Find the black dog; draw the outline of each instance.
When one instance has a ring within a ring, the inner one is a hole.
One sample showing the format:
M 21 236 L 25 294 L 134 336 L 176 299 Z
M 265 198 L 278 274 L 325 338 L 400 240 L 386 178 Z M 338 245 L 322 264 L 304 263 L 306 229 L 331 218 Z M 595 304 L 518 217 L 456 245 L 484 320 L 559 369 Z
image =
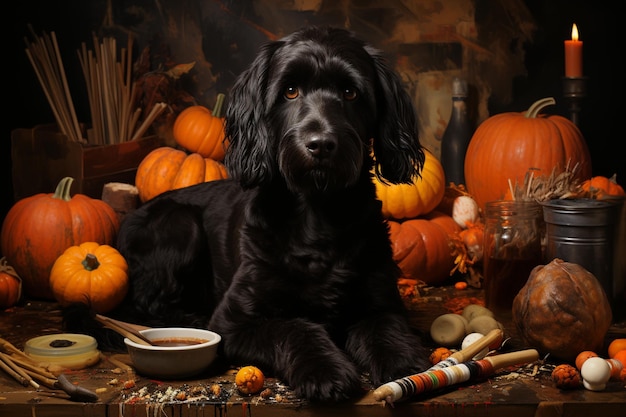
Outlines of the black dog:
M 301 398 L 336 402 L 363 392 L 360 374 L 365 371 L 375 385 L 424 369 L 428 364 L 418 336 L 410 328 L 397 287 L 399 269 L 393 260 L 388 231 L 371 177 L 377 174 L 392 183 L 407 183 L 419 174 L 425 157 L 417 137 L 416 119 L 410 98 L 378 52 L 341 29 L 308 28 L 265 46 L 247 71 L 240 75 L 230 94 L 225 126 L 229 143 L 225 161 L 231 178 L 165 193 L 142 206 L 122 222 L 118 247 L 129 263 L 130 291 L 114 317 L 148 325 L 204 326 L 222 335 L 222 355 L 233 364 L 252 364 L 288 383 Z

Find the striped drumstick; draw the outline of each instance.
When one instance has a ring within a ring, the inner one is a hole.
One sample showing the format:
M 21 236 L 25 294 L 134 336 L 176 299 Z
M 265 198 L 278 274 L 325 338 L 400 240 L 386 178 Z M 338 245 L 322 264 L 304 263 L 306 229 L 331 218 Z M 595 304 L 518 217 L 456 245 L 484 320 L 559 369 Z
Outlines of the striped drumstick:
M 376 401 L 384 400 L 389 404 L 422 393 L 468 381 L 472 379 L 478 379 L 486 377 L 498 370 L 513 365 L 530 363 L 539 359 L 538 351 L 534 349 L 529 349 L 520 351 L 492 356 L 479 360 L 472 360 L 442 368 L 430 370 L 402 378 L 382 385 L 372 393 Z

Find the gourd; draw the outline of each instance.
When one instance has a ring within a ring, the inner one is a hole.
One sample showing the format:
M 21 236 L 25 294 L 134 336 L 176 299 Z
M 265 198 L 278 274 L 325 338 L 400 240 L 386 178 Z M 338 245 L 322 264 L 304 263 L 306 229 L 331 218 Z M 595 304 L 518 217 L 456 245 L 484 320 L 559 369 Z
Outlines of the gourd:
M 6 258 L 3 257 L 0 261 L 0 309 L 5 309 L 14 306 L 21 299 L 22 285 L 21 279 L 13 268 L 7 263 Z
M 619 185 L 616 181 L 616 175 L 610 178 L 602 176 L 596 176 L 586 180 L 581 183 L 581 189 L 588 198 L 603 199 L 614 197 L 625 196 L 626 194 L 622 186 Z
M 594 275 L 578 264 L 568 262 L 556 258 L 546 265 L 539 265 L 533 269 L 526 283 L 514 298 L 512 309 L 512 320 L 522 338 L 527 344 L 545 354 L 549 353 L 552 357 L 562 359 L 573 363 L 580 352 L 587 350 L 596 352 L 601 351 L 606 333 L 611 325 L 612 311 L 606 295 L 601 285 Z
M 100 245 L 95 242 L 84 242 L 79 245 L 69 247 L 59 256 L 53 265 L 50 275 L 50 283 L 54 297 L 63 306 L 80 302 L 88 304 L 97 313 L 106 313 L 118 306 L 124 298 L 128 290 L 127 264 L 123 256 L 114 248 L 108 245 Z
M 24 293 L 32 298 L 53 299 L 49 281 L 50 271 L 57 258 L 69 247 L 87 241 L 93 241 L 102 244 L 114 244 L 119 226 L 118 216 L 111 206 L 99 199 L 94 199 L 82 194 L 70 195 L 71 186 L 74 180 L 70 177 L 64 177 L 58 184 L 54 193 L 42 193 L 21 199 L 11 207 L 3 223 L 0 241 L 3 254 L 22 279 Z
M 188 154 L 181 150 L 165 146 L 151 151 L 141 162 L 138 167 L 135 180 L 135 185 L 138 190 L 140 201 L 145 202 L 166 191 L 185 187 L 209 181 L 223 179 L 228 177 L 225 166 L 220 162 L 209 158 L 205 158 L 197 153 Z
M 445 176 L 443 168 L 439 160 L 429 150 L 424 150 L 425 156 L 425 160 L 421 173 L 421 177 L 417 178 L 410 184 L 386 184 L 382 182 L 376 177 L 373 178 L 376 188 L 378 199 L 382 201 L 382 213 L 387 218 L 399 220 L 412 218 L 424 215 L 434 210 L 444 197 L 445 189 Z
M 450 276 L 450 272 L 454 267 L 454 259 L 450 245 L 450 236 L 462 230 L 452 217 L 436 211 L 432 211 L 428 214 L 418 218 L 409 219 L 402 222 L 388 220 L 393 256 L 405 277 L 421 280 L 431 285 L 440 284 Z
M 535 176 L 549 176 L 555 168 L 563 172 L 568 166 L 571 171 L 578 163 L 578 167 L 572 178 L 581 181 L 591 177 L 591 158 L 588 148 L 581 132 L 576 125 L 566 118 L 558 115 L 540 115 L 539 113 L 544 107 L 556 103 L 552 97 L 535 102 L 526 112 L 509 112 L 495 115 L 486 119 L 474 132 L 466 153 L 464 172 L 468 191 L 483 210 L 486 202 L 504 198 L 509 188 L 509 182 L 522 184 L 529 169 L 533 169 Z
M 173 127 L 173 137 L 178 144 L 190 152 L 197 153 L 206 158 L 211 158 L 218 161 L 223 161 L 227 144 L 225 141 L 224 118 L 222 116 L 222 110 L 224 98 L 224 94 L 218 94 L 215 107 L 212 111 L 205 107 L 200 105 L 195 105 L 185 108 L 176 118 Z

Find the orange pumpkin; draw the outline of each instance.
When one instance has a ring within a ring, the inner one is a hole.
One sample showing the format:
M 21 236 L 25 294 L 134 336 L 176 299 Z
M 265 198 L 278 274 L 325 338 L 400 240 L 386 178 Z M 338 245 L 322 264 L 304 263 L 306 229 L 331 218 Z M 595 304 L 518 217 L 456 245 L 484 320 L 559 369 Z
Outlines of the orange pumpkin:
M 21 279 L 13 268 L 7 263 L 6 258 L 3 257 L 0 261 L 0 310 L 14 306 L 21 299 L 22 283 Z
M 616 181 L 616 175 L 610 178 L 602 176 L 596 176 L 586 180 L 581 185 L 581 190 L 591 198 L 602 199 L 619 196 L 625 196 L 626 194 L 623 188 Z
M 382 202 L 382 213 L 387 218 L 399 220 L 417 217 L 428 213 L 435 209 L 444 197 L 445 189 L 445 176 L 443 168 L 436 156 L 429 151 L 425 149 L 425 161 L 421 173 L 421 177 L 415 179 L 412 184 L 388 184 L 382 183 L 375 175 L 373 180 L 376 186 L 377 196 Z
M 400 222 L 389 220 L 390 232 L 390 238 L 392 246 L 394 259 L 397 263 L 406 277 L 421 280 L 431 285 L 440 284 L 450 276 L 450 272 L 455 266 L 450 243 L 450 236 L 461 231 L 461 227 L 457 224 L 451 216 L 437 211 L 433 211 L 423 217 L 411 219 Z
M 87 241 L 93 241 L 103 244 L 113 244 L 119 228 L 119 221 L 116 213 L 111 206 L 99 199 L 94 199 L 82 194 L 69 195 L 73 178 L 65 177 L 59 183 L 54 193 L 49 194 L 41 193 L 19 200 L 9 211 L 2 225 L 1 240 L 2 251 L 9 264 L 13 266 L 22 279 L 25 294 L 35 298 L 53 299 L 49 281 L 50 270 L 56 260 L 68 247 Z
M 572 169 L 576 164 L 580 166 L 573 177 L 581 181 L 591 176 L 591 157 L 585 141 L 578 127 L 567 118 L 556 115 L 540 115 L 539 113 L 544 107 L 556 103 L 552 97 L 535 102 L 526 112 L 511 112 L 495 115 L 482 122 L 474 133 L 467 149 L 464 170 L 468 191 L 483 210 L 486 202 L 501 199 L 507 194 L 509 182 L 522 184 L 529 169 L 536 170 L 536 176 L 549 176 L 555 168 L 564 172 L 568 166 Z
M 50 283 L 55 299 L 62 305 L 81 302 L 90 305 L 96 313 L 105 313 L 114 309 L 124 298 L 128 289 L 127 263 L 122 255 L 115 249 L 108 245 L 100 245 L 95 242 L 86 242 L 69 247 L 56 260 L 51 270 L 50 277 Z
M 173 137 L 178 144 L 190 152 L 197 153 L 206 158 L 211 158 L 218 161 L 223 161 L 227 144 L 225 140 L 224 119 L 221 115 L 224 98 L 224 94 L 218 94 L 216 104 L 212 111 L 201 105 L 196 105 L 188 107 L 179 113 L 173 125 Z
M 198 153 L 188 153 L 168 146 L 158 148 L 150 152 L 142 161 L 138 167 L 135 182 L 141 202 L 145 202 L 166 191 L 185 187 L 209 181 L 223 179 L 228 177 L 225 166 L 221 162 L 208 158 L 204 158 Z
M 258 367 L 249 365 L 239 369 L 235 376 L 235 383 L 240 393 L 247 395 L 256 394 L 262 390 L 265 382 L 265 377 L 262 371 Z

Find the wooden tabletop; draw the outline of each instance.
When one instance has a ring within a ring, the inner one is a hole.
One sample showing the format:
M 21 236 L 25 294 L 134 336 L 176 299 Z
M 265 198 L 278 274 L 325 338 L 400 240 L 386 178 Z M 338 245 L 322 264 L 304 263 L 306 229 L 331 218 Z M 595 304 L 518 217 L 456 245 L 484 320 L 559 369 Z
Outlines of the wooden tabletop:
M 157 381 L 135 374 L 131 367 L 128 355 L 102 352 L 102 359 L 91 368 L 63 373 L 72 383 L 98 394 L 97 402 L 81 402 L 72 400 L 61 390 L 25 387 L 0 370 L 0 415 L 9 417 L 76 416 L 102 417 L 197 416 L 373 416 L 504 416 L 508 417 L 527 416 L 623 416 L 626 409 L 626 388 L 623 382 L 611 381 L 603 391 L 590 391 L 583 388 L 568 390 L 557 389 L 551 379 L 551 371 L 556 364 L 547 360 L 503 369 L 488 377 L 426 392 L 392 405 L 374 399 L 373 388 L 364 376 L 364 395 L 357 400 L 342 404 L 330 405 L 311 404 L 296 397 L 289 388 L 276 379 L 267 378 L 263 395 L 241 396 L 234 385 L 234 370 L 220 363 L 191 381 Z M 30 300 L 0 313 L 0 336 L 22 350 L 25 342 L 36 336 L 63 333 L 58 305 L 52 302 Z M 423 287 L 411 296 L 406 296 L 406 303 L 411 311 L 413 325 L 425 334 L 425 342 L 436 348 L 427 334 L 432 320 L 441 314 L 460 311 L 467 303 L 482 303 L 482 291 L 474 289 L 459 290 L 447 286 L 438 288 Z M 505 336 L 511 338 L 504 348 L 513 351 L 524 348 L 509 321 L 501 320 L 505 327 Z M 626 323 L 613 323 L 606 338 L 625 337 Z

